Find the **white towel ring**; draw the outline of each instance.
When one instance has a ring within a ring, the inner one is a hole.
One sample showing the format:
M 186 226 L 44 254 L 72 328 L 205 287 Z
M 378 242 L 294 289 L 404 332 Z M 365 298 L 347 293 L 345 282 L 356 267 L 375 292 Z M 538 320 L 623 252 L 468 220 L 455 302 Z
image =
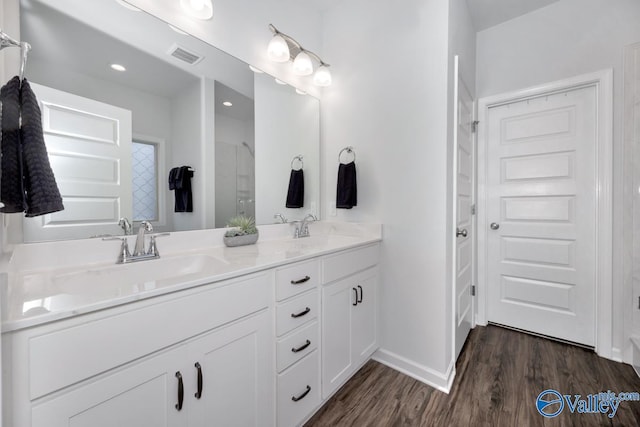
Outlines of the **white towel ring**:
M 342 154 L 346 151 L 349 154 L 353 154 L 353 158 L 352 162 L 355 162 L 356 158 L 356 154 L 353 147 L 351 146 L 347 146 L 341 150 L 338 157 L 339 163 L 342 163 L 341 156 L 342 158 Z
M 293 158 L 291 162 L 291 169 L 294 170 L 302 170 L 303 168 L 303 157 L 302 155 L 298 155 Z M 296 160 L 299 161 L 300 165 L 299 169 L 295 169 L 294 166 Z

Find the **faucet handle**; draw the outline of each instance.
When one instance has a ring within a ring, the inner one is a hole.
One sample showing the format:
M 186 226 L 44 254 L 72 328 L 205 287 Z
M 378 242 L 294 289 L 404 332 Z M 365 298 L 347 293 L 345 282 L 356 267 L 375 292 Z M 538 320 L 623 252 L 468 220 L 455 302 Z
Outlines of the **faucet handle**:
M 167 232 L 165 233 L 161 233 L 155 234 L 150 236 L 149 248 L 147 253 L 148 255 L 152 255 L 156 257 L 159 257 L 160 255 L 157 249 L 156 238 L 159 237 L 169 236 L 171 234 Z
M 110 241 L 119 240 L 121 241 L 121 245 L 118 257 L 117 263 L 120 264 L 125 263 L 131 256 L 131 254 L 128 245 L 128 241 L 126 237 L 105 237 L 101 239 L 104 241 Z

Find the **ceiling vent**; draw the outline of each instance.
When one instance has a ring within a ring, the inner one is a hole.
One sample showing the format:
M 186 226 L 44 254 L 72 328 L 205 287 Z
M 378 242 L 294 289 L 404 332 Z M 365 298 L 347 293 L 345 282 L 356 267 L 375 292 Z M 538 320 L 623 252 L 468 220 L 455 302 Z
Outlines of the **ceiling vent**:
M 171 47 L 167 53 L 175 58 L 176 58 L 191 65 L 194 65 L 200 62 L 204 57 L 196 53 L 178 45 L 174 43 Z

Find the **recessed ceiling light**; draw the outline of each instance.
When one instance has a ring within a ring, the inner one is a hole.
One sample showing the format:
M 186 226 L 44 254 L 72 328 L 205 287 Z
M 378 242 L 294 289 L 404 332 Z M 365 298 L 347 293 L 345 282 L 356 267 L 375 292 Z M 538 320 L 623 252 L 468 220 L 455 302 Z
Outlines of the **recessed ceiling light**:
M 305 95 L 308 94 L 304 91 L 297 88 L 295 89 L 297 94 L 301 95 Z
M 175 32 L 182 35 L 188 35 L 188 33 L 170 24 L 168 24 L 169 28 Z
M 140 9 L 122 0 L 115 0 L 116 2 L 125 8 L 132 11 L 138 12 L 142 11 Z
M 122 65 L 114 63 L 109 66 L 112 68 L 112 69 L 117 71 L 122 72 L 126 71 L 126 68 Z
M 228 101 L 225 101 L 224 100 L 223 105 L 227 107 L 231 107 L 233 105 L 232 102 Z
M 278 84 L 283 85 L 287 85 L 287 83 L 280 80 L 276 78 L 275 77 L 275 82 Z
M 254 72 L 254 73 L 258 73 L 259 74 L 264 73 L 263 71 L 251 65 L 249 65 L 250 70 Z

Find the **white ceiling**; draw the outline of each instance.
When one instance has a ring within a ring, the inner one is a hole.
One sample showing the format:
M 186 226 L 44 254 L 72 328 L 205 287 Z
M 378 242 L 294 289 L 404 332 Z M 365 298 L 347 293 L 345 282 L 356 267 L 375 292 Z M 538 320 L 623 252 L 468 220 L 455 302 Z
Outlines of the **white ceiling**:
M 480 31 L 510 20 L 559 1 L 560 0 L 467 0 L 467 2 L 474 25 L 476 31 Z

